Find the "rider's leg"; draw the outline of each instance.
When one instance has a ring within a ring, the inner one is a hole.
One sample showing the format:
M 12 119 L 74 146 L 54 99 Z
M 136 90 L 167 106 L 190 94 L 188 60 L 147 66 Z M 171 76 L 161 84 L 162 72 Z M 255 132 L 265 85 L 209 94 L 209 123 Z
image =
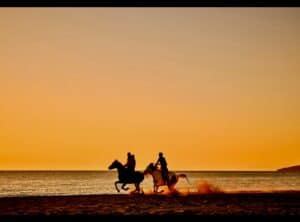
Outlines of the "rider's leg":
M 167 185 L 169 186 L 170 185 L 169 182 L 170 182 L 169 179 L 169 172 L 167 168 L 166 170 L 166 175 Z
M 162 175 L 163 179 L 165 184 L 168 185 L 168 174 L 166 170 L 164 168 Z

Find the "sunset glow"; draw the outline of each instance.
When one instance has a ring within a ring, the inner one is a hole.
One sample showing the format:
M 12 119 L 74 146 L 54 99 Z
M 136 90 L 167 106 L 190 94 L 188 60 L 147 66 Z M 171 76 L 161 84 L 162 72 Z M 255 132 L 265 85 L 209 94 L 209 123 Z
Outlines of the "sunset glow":
M 159 150 L 165 154 L 170 170 L 271 170 L 300 163 L 300 8 L 294 8 L 6 8 L 0 8 L 0 170 L 105 170 L 115 158 L 125 163 L 127 151 L 134 153 L 137 160 L 137 169 L 144 169 L 149 163 L 156 161 Z

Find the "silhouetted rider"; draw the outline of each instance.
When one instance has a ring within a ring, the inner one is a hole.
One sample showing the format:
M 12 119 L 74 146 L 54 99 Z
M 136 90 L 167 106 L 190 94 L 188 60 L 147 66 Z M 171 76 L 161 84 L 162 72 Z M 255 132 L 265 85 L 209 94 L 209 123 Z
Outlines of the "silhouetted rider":
M 135 170 L 136 162 L 135 157 L 136 156 L 132 154 L 131 156 L 130 163 L 130 169 L 133 173 Z
M 135 167 L 136 163 L 134 155 L 132 155 L 129 151 L 127 154 L 127 162 L 124 166 L 127 170 L 128 174 L 131 174 L 132 175 L 135 170 Z
M 169 180 L 168 182 L 168 172 L 167 163 L 165 157 L 164 157 L 162 152 L 160 152 L 159 155 L 159 157 L 155 165 L 156 168 L 158 164 L 159 165 L 160 165 L 161 170 L 162 174 L 162 177 L 166 185 L 167 183 L 168 185 Z

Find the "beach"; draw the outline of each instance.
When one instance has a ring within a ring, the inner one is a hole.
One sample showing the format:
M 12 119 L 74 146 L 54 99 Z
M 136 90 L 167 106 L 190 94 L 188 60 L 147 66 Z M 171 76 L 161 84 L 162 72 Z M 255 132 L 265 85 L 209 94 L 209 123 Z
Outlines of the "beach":
M 89 195 L 67 196 L 42 196 L 20 197 L 4 197 L 0 198 L 0 216 L 47 216 L 64 215 L 105 216 L 122 215 L 126 216 L 165 215 L 188 215 L 219 216 L 246 216 L 250 215 L 269 216 L 300 216 L 300 191 L 293 192 L 282 192 L 240 193 L 227 193 L 179 195 L 146 195 L 126 194 L 104 195 Z

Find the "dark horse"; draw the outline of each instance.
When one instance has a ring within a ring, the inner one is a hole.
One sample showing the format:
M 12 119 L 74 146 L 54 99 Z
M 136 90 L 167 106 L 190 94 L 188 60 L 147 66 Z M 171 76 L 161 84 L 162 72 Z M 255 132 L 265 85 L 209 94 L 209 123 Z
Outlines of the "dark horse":
M 133 192 L 140 192 L 140 184 L 144 179 L 144 174 L 141 172 L 136 171 L 129 175 L 126 169 L 123 165 L 122 163 L 121 163 L 117 160 L 115 160 L 108 168 L 109 170 L 114 169 L 116 168 L 118 171 L 118 178 L 119 180 L 115 182 L 115 186 L 117 191 L 120 192 L 120 191 L 117 185 L 118 183 L 122 183 L 123 184 L 121 188 L 126 191 L 130 188 L 126 187 L 124 187 L 128 184 L 134 184 L 136 188 L 137 189 Z

